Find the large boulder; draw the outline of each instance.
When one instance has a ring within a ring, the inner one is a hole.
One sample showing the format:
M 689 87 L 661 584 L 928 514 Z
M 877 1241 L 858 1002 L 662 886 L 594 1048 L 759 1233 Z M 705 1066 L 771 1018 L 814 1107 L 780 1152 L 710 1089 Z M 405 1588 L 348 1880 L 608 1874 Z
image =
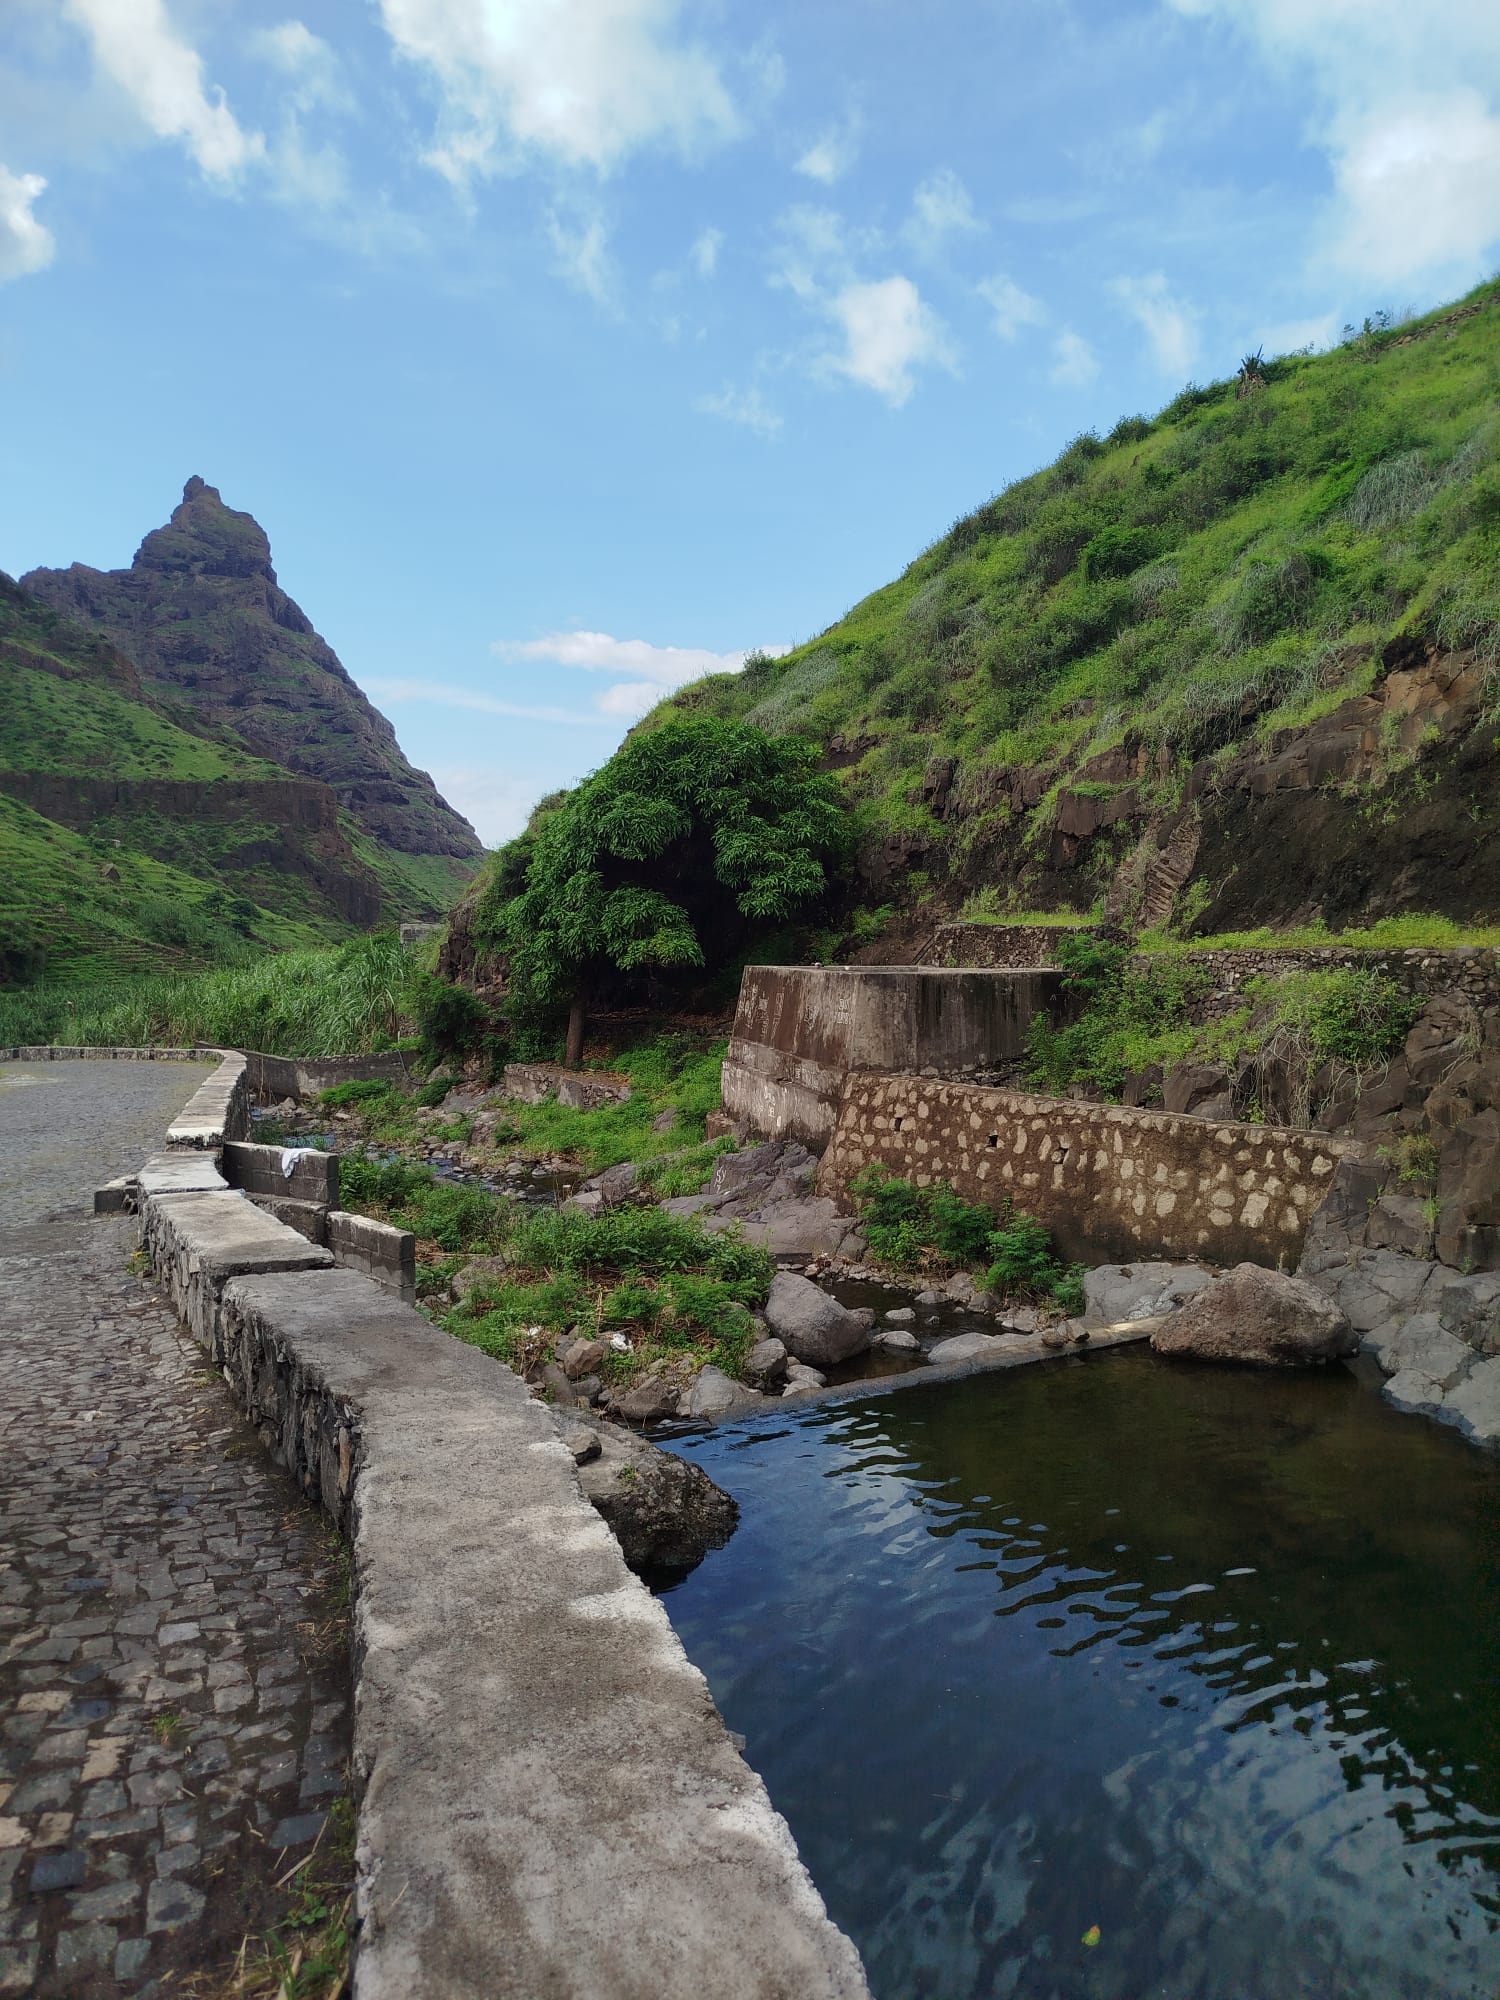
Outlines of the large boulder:
M 764 1315 L 774 1335 L 782 1341 L 788 1353 L 797 1361 L 820 1369 L 844 1361 L 866 1350 L 871 1345 L 870 1322 L 865 1314 L 849 1311 L 807 1279 L 788 1272 L 779 1272 L 773 1280 Z
M 1198 1291 L 1187 1303 L 1168 1316 L 1152 1335 L 1152 1346 L 1158 1353 L 1261 1366 L 1299 1366 L 1320 1363 L 1354 1352 L 1359 1340 L 1341 1308 L 1306 1280 L 1244 1262 Z
M 1102 1265 L 1088 1271 L 1084 1279 L 1085 1309 L 1083 1317 L 1090 1325 L 1111 1325 L 1161 1316 L 1175 1311 L 1213 1280 L 1213 1273 L 1200 1266 L 1145 1260 L 1127 1264 Z
M 581 1488 L 618 1538 L 627 1562 L 633 1569 L 686 1571 L 696 1566 L 707 1552 L 726 1543 L 738 1520 L 738 1505 L 697 1466 L 610 1424 L 590 1424 L 600 1449 L 578 1467 Z M 571 1440 L 584 1421 L 571 1415 L 563 1421 L 564 1435 L 576 1459 L 581 1455 Z
M 703 1368 L 678 1405 L 678 1414 L 708 1423 L 716 1423 L 733 1414 L 740 1414 L 757 1406 L 765 1400 L 756 1390 L 734 1380 L 710 1363 Z

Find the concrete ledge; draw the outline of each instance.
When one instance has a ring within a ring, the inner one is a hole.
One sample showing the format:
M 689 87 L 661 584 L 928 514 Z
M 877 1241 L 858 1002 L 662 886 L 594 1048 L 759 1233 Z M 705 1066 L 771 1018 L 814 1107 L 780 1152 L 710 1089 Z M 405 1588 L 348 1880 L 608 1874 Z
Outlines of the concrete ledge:
M 226 1191 L 217 1193 L 178 1193 L 150 1196 L 142 1201 L 142 1242 L 179 1315 L 203 1346 L 219 1361 L 219 1312 L 223 1289 L 232 1277 L 247 1274 L 329 1268 L 333 1261 L 330 1254 L 256 1208 L 241 1192 Z
M 227 1141 L 223 1147 L 221 1164 L 226 1183 L 250 1194 L 271 1196 L 336 1208 L 339 1200 L 339 1156 L 310 1148 L 255 1144 L 244 1141 Z M 289 1158 L 292 1171 L 285 1170 Z
M 249 1095 L 246 1058 L 236 1052 L 221 1050 L 218 1069 L 196 1090 L 185 1108 L 171 1124 L 166 1134 L 168 1147 L 218 1151 L 227 1140 L 245 1137 L 250 1128 Z
M 180 1152 L 156 1156 L 148 1160 L 134 1177 L 139 1196 L 142 1200 L 155 1196 L 224 1193 L 228 1187 L 211 1155 L 184 1150 Z
M 324 1204 L 271 1195 L 249 1193 L 246 1198 L 259 1210 L 303 1236 L 307 1241 L 326 1247 L 328 1208 Z
M 409 1303 L 415 1300 L 415 1235 L 355 1213 L 335 1210 L 327 1215 L 325 1238 L 337 1264 L 362 1274 Z

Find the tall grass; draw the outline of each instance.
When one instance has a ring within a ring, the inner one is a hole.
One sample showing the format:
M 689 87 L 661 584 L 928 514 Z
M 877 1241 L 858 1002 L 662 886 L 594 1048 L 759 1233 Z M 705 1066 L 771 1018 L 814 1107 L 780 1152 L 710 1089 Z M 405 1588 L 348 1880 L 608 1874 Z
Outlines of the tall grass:
M 77 986 L 37 986 L 0 993 L 0 1044 L 54 1043 L 105 1046 L 163 1046 L 220 1045 L 277 1054 L 315 1056 L 369 1052 L 394 1046 L 410 1026 L 409 993 L 417 967 L 391 930 L 361 937 L 337 948 L 276 954 L 227 969 Z

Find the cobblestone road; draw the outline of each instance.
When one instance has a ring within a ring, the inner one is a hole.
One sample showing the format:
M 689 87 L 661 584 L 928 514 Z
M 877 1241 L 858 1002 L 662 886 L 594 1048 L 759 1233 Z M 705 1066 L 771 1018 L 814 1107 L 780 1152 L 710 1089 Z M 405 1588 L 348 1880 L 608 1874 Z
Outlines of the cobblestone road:
M 223 1385 L 148 1282 L 132 1272 L 133 1224 L 87 1218 L 90 1190 L 151 1152 L 202 1072 L 181 1065 L 79 1063 L 0 1069 L 0 1995 L 94 1996 L 192 1992 L 228 1967 L 246 1934 L 260 1934 L 291 1893 L 273 1886 L 310 1851 L 345 1783 L 348 1725 L 347 1631 L 336 1546 L 239 1420 Z

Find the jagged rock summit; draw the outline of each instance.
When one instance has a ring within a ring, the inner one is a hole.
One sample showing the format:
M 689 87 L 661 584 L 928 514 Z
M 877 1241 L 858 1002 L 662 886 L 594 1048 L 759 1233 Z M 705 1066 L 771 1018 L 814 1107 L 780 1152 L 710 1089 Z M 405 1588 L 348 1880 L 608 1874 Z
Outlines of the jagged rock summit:
M 169 523 L 145 536 L 129 570 L 103 572 L 77 562 L 67 569 L 36 569 L 20 580 L 24 589 L 65 616 L 101 628 L 135 666 L 148 693 L 189 709 L 217 730 L 231 730 L 250 749 L 291 771 L 325 780 L 354 821 L 379 844 L 411 856 L 436 857 L 449 865 L 455 890 L 466 879 L 483 848 L 472 828 L 438 793 L 430 777 L 407 763 L 390 724 L 369 702 L 303 612 L 277 583 L 268 536 L 252 515 L 227 507 L 217 489 L 194 475 Z

